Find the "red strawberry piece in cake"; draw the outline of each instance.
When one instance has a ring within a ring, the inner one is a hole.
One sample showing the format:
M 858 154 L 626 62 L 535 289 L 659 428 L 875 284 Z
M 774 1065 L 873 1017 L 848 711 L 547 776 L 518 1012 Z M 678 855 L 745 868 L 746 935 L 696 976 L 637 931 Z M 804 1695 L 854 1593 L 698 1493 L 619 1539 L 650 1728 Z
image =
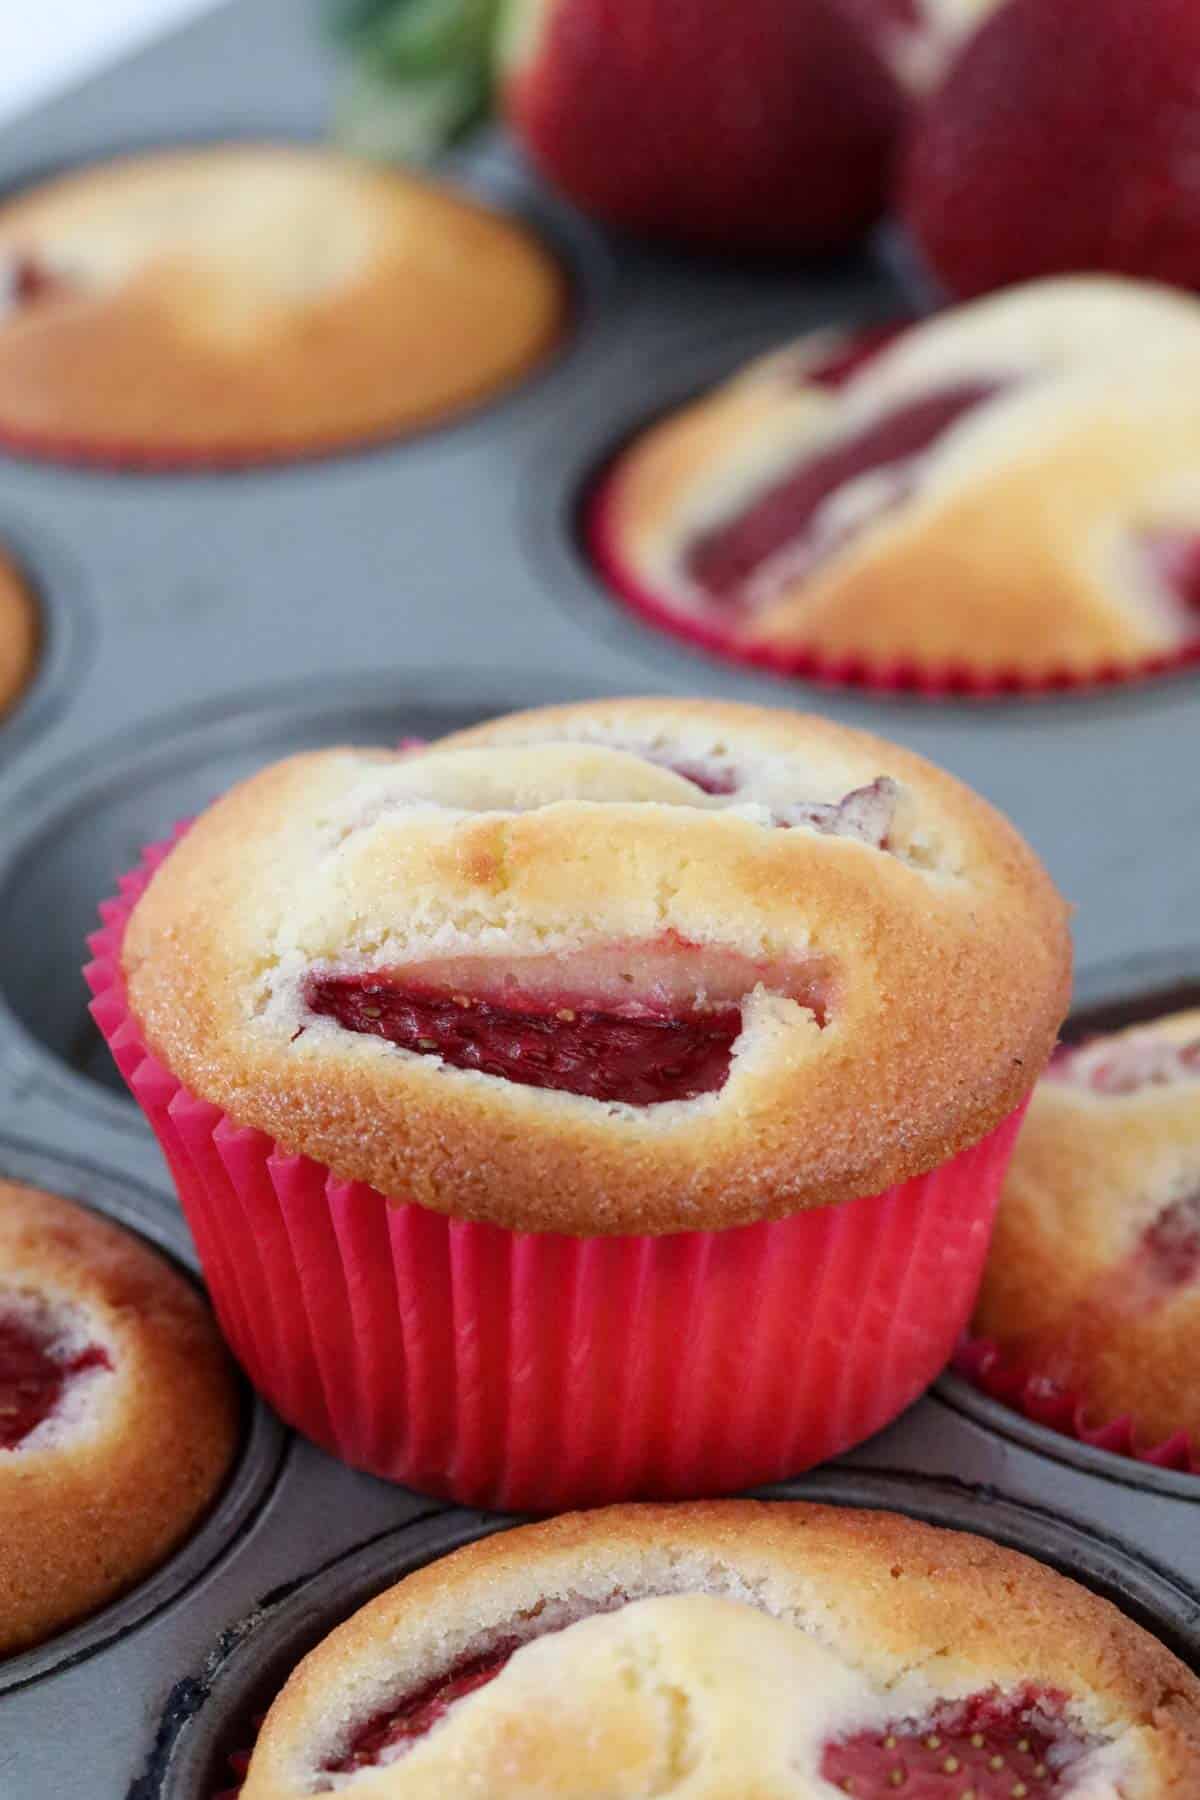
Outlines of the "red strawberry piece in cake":
M 73 1379 L 89 1371 L 112 1368 L 109 1353 L 98 1345 L 72 1343 L 70 1328 L 52 1318 L 34 1320 L 21 1315 L 27 1310 L 21 1303 L 21 1296 L 0 1287 L 0 1450 L 13 1450 L 56 1413 Z

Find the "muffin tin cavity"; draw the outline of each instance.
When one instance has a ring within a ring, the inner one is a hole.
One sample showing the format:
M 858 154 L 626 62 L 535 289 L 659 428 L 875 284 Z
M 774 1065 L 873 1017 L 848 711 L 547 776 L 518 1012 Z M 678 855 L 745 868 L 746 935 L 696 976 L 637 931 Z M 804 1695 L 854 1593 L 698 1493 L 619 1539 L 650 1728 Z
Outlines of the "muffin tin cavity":
M 236 1786 L 260 1718 L 300 1659 L 336 1626 L 369 1599 L 414 1570 L 514 1521 L 451 1511 L 392 1532 L 302 1580 L 267 1609 L 235 1627 L 206 1666 L 197 1703 L 160 1733 L 158 1763 L 146 1779 L 145 1800 L 214 1800 Z M 919 1476 L 834 1471 L 764 1490 L 764 1497 L 899 1511 L 937 1525 L 984 1535 L 1046 1562 L 1110 1600 L 1194 1667 L 1200 1659 L 1200 1600 L 1169 1577 L 1137 1559 L 1126 1547 L 1060 1517 Z
M 1078 981 L 1075 1004 L 1061 1031 L 1061 1041 L 1071 1046 L 1175 1012 L 1200 1007 L 1200 944 L 1084 969 Z M 1020 1445 L 1089 1473 L 1150 1492 L 1200 1502 L 1200 1473 L 1166 1467 L 1082 1441 L 1037 1422 L 954 1373 L 946 1373 L 934 1390 L 952 1409 Z
M 436 672 L 418 682 L 400 676 L 249 694 L 241 704 L 208 707 L 112 741 L 44 778 L 13 809 L 13 824 L 0 865 L 0 1044 L 7 1026 L 36 1065 L 39 1080 L 138 1132 L 139 1119 L 87 1009 L 89 999 L 80 974 L 100 902 L 114 892 L 118 877 L 138 863 L 143 846 L 166 836 L 176 821 L 190 817 L 256 768 L 299 751 L 343 743 L 391 745 L 406 737 L 433 738 L 513 709 L 581 697 L 589 691 L 578 683 L 518 676 L 489 685 L 451 672 Z
M 36 1647 L 0 1661 L 0 1697 L 87 1656 L 143 1622 L 193 1585 L 241 1537 L 276 1485 L 287 1439 L 282 1426 L 261 1402 L 244 1390 L 243 1420 L 240 1446 L 222 1491 L 193 1534 L 157 1569 L 116 1601 Z M 0 1178 L 26 1183 L 73 1199 L 139 1236 L 191 1273 L 195 1255 L 179 1214 L 134 1180 L 6 1136 L 0 1139 Z

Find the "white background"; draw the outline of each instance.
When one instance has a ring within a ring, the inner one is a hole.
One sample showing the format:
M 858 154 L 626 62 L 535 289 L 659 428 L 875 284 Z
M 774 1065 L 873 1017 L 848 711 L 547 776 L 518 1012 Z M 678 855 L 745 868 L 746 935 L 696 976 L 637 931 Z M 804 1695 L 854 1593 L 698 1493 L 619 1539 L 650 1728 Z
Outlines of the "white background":
M 43 98 L 122 55 L 168 27 L 215 4 L 215 0 L 0 0 L 0 123 L 4 123 Z

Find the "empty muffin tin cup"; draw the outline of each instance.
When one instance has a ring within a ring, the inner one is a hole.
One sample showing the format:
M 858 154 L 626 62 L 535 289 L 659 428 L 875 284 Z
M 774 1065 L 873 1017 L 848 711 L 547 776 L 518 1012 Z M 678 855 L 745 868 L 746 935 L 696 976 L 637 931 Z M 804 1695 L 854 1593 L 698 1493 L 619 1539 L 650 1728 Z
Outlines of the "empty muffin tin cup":
M 151 1053 L 128 1004 L 121 967 L 122 935 L 137 900 L 175 840 L 153 846 L 104 908 L 88 974 L 95 1017 L 172 1170 L 225 1334 L 253 1381 L 287 1421 L 349 1464 L 429 1493 L 478 1506 L 541 1512 L 620 1499 L 708 1496 L 797 1473 L 872 1435 L 911 1403 L 945 1365 L 974 1301 L 998 1195 L 1023 1108 L 944 1166 L 871 1197 L 731 1230 L 658 1236 L 576 1238 L 511 1232 L 400 1202 L 281 1147 L 188 1091 Z

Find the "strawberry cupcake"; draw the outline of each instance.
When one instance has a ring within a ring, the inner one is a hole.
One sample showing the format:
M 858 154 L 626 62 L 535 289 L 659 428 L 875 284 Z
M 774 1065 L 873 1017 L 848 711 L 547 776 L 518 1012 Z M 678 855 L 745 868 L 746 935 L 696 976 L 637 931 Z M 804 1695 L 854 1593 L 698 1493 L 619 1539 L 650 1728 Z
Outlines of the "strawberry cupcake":
M 37 609 L 30 589 L 12 561 L 0 549 L 0 721 L 14 707 L 31 680 L 37 657 L 39 631 Z
M 0 1181 L 0 1603 L 0 1657 L 31 1647 L 113 1599 L 161 1564 L 213 1501 L 231 1466 L 238 1437 L 238 1398 L 231 1368 L 209 1312 L 193 1288 L 138 1238 L 76 1205 L 28 1187 Z
M 1009 1384 L 1018 1371 L 1028 1376 L 1016 1395 L 1039 1415 L 1070 1430 L 1128 1420 L 1134 1449 L 1144 1450 L 1185 1437 L 1195 1466 L 1200 1468 L 1200 1397 L 1195 1374 L 1200 1361 L 1200 1011 L 1184 1011 L 1059 1052 L 1037 1087 L 1010 1169 L 974 1327 L 994 1353 Z
M 45 455 L 165 465 L 192 462 L 234 463 L 307 454 L 438 424 L 516 380 L 549 351 L 565 325 L 565 283 L 557 264 L 519 224 L 420 178 L 359 163 L 322 149 L 280 145 L 228 145 L 199 150 L 154 153 L 96 166 L 26 191 L 0 206 L 0 442 Z
M 1185 370 L 1200 371 L 1200 303 L 1149 284 L 1083 277 L 1031 284 L 891 333 L 855 339 L 824 332 L 763 360 L 639 436 L 611 466 L 592 504 L 589 535 L 598 563 L 615 590 L 655 623 L 718 652 L 786 672 L 938 692 L 1034 689 L 1116 679 L 1200 658 L 1200 436 Z
M 703 701 L 600 702 L 515 715 L 413 751 L 335 749 L 288 759 L 240 785 L 130 879 L 95 943 L 96 1016 L 169 1157 L 229 1341 L 282 1416 L 354 1463 L 434 1492 L 486 1504 L 554 1511 L 567 1501 L 712 1492 L 795 1472 L 877 1429 L 920 1392 L 944 1361 L 972 1304 L 996 1196 L 1020 1109 L 1051 1048 L 1065 1004 L 1070 962 L 1063 903 L 1018 835 L 975 795 L 909 752 L 815 718 Z
M 479 1541 L 411 1575 L 347 1620 L 302 1662 L 270 1710 L 250 1764 L 241 1800 L 292 1800 L 329 1791 L 410 1800 L 478 1792 L 494 1800 L 644 1800 L 670 1793 L 710 1800 L 889 1800 L 897 1792 L 938 1800 L 1185 1800 L 1200 1762 L 1200 1682 L 1168 1650 L 1105 1601 L 1027 1557 L 966 1534 L 933 1528 L 896 1515 L 803 1504 L 740 1502 L 574 1514 Z

